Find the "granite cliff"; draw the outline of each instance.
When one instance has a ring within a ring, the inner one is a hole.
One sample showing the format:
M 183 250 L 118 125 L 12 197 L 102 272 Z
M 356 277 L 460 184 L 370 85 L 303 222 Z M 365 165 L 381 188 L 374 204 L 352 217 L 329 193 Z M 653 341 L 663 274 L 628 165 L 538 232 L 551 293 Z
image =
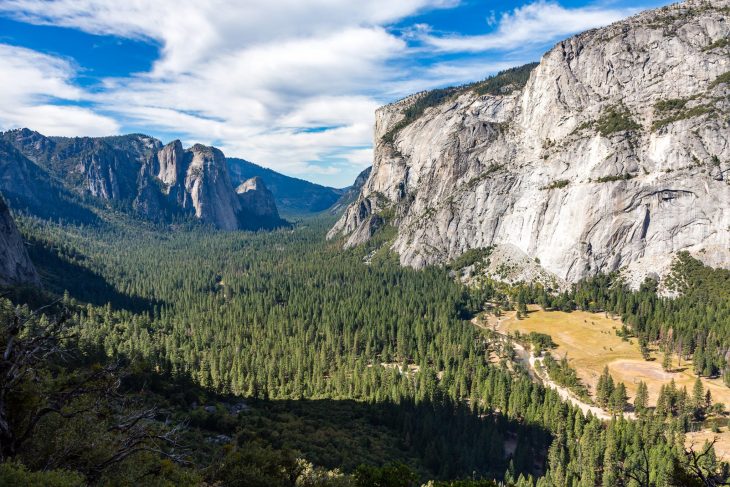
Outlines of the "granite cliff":
M 330 238 L 342 236 L 346 247 L 363 243 L 386 224 L 398 227 L 391 248 L 398 253 L 402 264 L 417 267 L 451 261 L 470 249 L 494 247 L 504 263 L 528 259 L 559 280 L 569 283 L 599 271 L 623 269 L 635 280 L 667 269 L 673 253 L 685 249 L 712 265 L 730 266 L 730 44 L 730 1 L 691 1 L 643 13 L 609 26 L 580 34 L 557 44 L 538 62 L 465 87 L 420 93 L 377 110 L 375 120 L 375 152 L 372 172 L 357 198 L 329 233 Z

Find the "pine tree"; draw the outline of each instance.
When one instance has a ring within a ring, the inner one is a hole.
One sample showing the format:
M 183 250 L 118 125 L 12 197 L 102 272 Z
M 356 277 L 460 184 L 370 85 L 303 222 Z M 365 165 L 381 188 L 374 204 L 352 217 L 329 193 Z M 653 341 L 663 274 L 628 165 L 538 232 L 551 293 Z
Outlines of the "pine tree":
M 599 379 L 596 390 L 596 397 L 598 404 L 602 407 L 607 407 L 614 393 L 615 387 L 613 379 L 609 372 L 607 365 Z
M 704 354 L 702 348 L 698 346 L 693 355 L 693 367 L 696 375 L 701 376 L 704 371 L 705 367 L 705 359 Z
M 693 388 L 692 401 L 692 406 L 694 410 L 695 415 L 697 419 L 701 419 L 702 414 L 704 407 L 704 399 L 705 401 L 704 390 L 702 380 L 698 377 L 695 381 Z
M 665 351 L 663 356 L 662 365 L 663 370 L 667 372 L 671 372 L 672 368 L 672 363 L 671 352 L 667 350 L 668 351 Z
M 645 411 L 648 406 L 648 389 L 646 384 L 644 381 L 640 381 L 638 385 L 636 395 L 634 399 L 634 406 L 637 413 L 641 414 Z
M 615 388 L 610 397 L 609 409 L 615 414 L 623 412 L 627 399 L 626 389 L 624 383 L 620 382 Z

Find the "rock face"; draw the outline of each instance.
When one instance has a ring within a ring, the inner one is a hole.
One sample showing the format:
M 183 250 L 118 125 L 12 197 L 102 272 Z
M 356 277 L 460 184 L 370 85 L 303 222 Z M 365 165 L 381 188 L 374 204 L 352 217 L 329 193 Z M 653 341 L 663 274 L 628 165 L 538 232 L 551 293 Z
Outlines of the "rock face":
M 279 218 L 273 195 L 266 187 L 260 177 L 254 177 L 240 184 L 236 191 L 244 207 L 246 207 L 250 213 L 259 217 Z
M 242 209 L 229 178 L 223 153 L 215 148 L 197 144 L 183 153 L 187 168 L 185 173 L 184 188 L 189 197 L 189 203 L 194 208 L 195 216 L 202 221 L 210 223 L 219 228 L 226 230 L 234 230 L 240 227 L 238 216 Z M 187 197 L 183 209 L 187 204 Z
M 30 260 L 22 239 L 6 205 L 4 199 L 0 196 L 0 285 L 17 285 L 21 284 L 40 285 L 40 279 L 31 261 Z
M 96 221 L 96 216 L 77 202 L 72 193 L 56 182 L 46 170 L 30 160 L 11 143 L 0 138 L 0 189 L 11 207 L 27 211 L 43 218 L 71 221 L 88 224 Z
M 236 190 L 244 212 L 246 215 L 246 220 L 251 228 L 270 228 L 288 225 L 285 221 L 280 218 L 272 192 L 268 190 L 261 178 L 257 177 L 253 177 L 240 184 Z
M 63 191 L 94 201 L 113 203 L 116 208 L 125 209 L 151 220 L 168 221 L 181 217 L 192 217 L 222 230 L 231 230 L 261 226 L 263 216 L 257 216 L 256 223 L 246 220 L 250 213 L 236 193 L 231 181 L 225 156 L 218 149 L 197 144 L 185 150 L 178 139 L 164 146 L 156 139 L 140 134 L 95 138 L 75 138 L 47 137 L 27 129 L 19 129 L 0 134 L 0 189 L 10 196 L 12 202 L 39 214 L 49 205 L 37 200 L 36 195 L 46 193 L 41 187 L 54 185 L 59 180 Z M 275 218 L 269 223 L 273 226 L 282 223 L 274 204 Z
M 494 94 L 484 94 L 484 83 L 453 90 L 448 97 L 423 109 L 419 117 L 409 120 L 407 110 L 429 103 L 429 94 L 418 94 L 376 111 L 374 167 L 359 196 L 328 235 L 345 235 L 347 247 L 365 241 L 386 222 L 399 228 L 392 245 L 404 265 L 419 267 L 451 260 L 471 248 L 512 245 L 558 277 L 571 282 L 599 271 L 654 267 L 667 261 L 673 252 L 683 249 L 730 266 L 730 126 L 730 92 L 729 1 L 692 1 L 643 13 L 602 29 L 589 31 L 556 44 L 532 71 L 524 86 L 506 85 Z
M 372 165 L 359 173 L 352 185 L 348 188 L 345 189 L 342 195 L 338 200 L 330 209 L 330 213 L 335 214 L 341 211 L 357 199 L 363 187 L 370 176 L 372 169 Z

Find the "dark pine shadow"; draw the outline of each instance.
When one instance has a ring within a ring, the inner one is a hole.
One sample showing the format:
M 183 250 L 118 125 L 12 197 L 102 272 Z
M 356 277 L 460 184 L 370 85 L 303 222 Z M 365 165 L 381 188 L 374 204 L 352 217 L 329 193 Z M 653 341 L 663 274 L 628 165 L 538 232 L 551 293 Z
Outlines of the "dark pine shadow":
M 138 375 L 125 382 L 125 387 L 161 394 L 176 409 L 185 411 L 189 427 L 211 436 L 224 436 L 224 441 L 236 441 L 242 449 L 264 447 L 279 451 L 290 451 L 316 465 L 349 473 L 362 464 L 380 466 L 394 462 L 403 463 L 413 469 L 421 479 L 502 478 L 511 460 L 517 473 L 540 475 L 544 473 L 546 454 L 552 438 L 550 432 L 541 427 L 511 420 L 499 414 L 474 413 L 465 403 L 446 399 L 417 402 L 410 400 L 377 403 L 331 399 L 271 400 L 215 394 L 195 384 L 187 377 L 151 373 L 143 376 Z
M 100 306 L 110 303 L 114 309 L 125 309 L 135 312 L 151 312 L 156 305 L 161 306 L 162 302 L 145 299 L 137 296 L 130 296 L 120 292 L 105 280 L 102 276 L 78 263 L 87 259 L 83 255 L 76 253 L 72 256 L 61 255 L 59 251 L 45 246 L 42 242 L 31 239 L 28 246 L 29 255 L 40 275 L 44 289 L 49 292 L 61 296 L 66 290 L 74 298 L 82 302 Z

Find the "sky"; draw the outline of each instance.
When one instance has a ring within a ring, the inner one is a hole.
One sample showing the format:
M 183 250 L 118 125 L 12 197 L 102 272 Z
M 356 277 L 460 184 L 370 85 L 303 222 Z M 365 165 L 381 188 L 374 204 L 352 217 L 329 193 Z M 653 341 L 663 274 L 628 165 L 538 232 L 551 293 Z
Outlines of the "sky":
M 669 3 L 661 0 L 547 1 L 419 0 L 0 0 L 0 130 L 27 127 L 47 135 L 94 136 L 142 132 L 167 142 L 178 138 L 187 146 L 197 142 L 217 146 L 229 157 L 240 157 L 287 174 L 338 188 L 351 184 L 357 174 L 372 163 L 372 137 L 375 108 L 418 91 L 480 80 L 504 69 L 534 61 L 561 39 L 585 30 L 606 25 L 646 9 Z

